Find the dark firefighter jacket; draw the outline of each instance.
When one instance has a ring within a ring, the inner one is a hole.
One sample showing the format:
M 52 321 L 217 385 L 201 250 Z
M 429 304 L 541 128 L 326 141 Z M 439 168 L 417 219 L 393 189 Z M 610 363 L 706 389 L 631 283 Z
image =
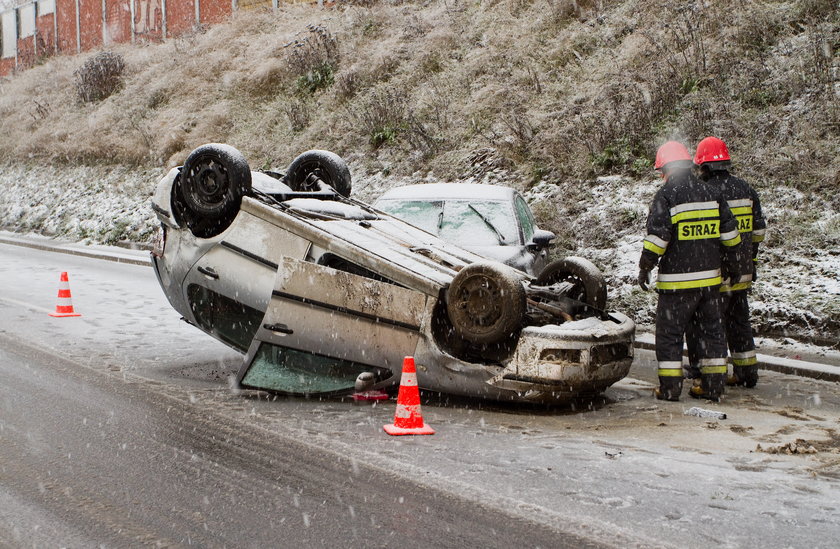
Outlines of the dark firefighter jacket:
M 659 263 L 657 283 L 657 290 L 661 292 L 685 291 L 718 286 L 722 283 L 722 255 L 726 255 L 727 265 L 738 262 L 740 238 L 735 219 L 725 201 L 720 189 L 702 181 L 687 170 L 672 174 L 656 194 L 650 208 L 640 265 L 648 270 Z
M 706 182 L 712 186 L 720 189 L 731 211 L 737 220 L 739 233 L 741 237 L 739 267 L 740 279 L 721 286 L 721 292 L 745 290 L 751 287 L 754 271 L 754 261 L 756 261 L 759 243 L 763 241 L 766 230 L 766 222 L 763 215 L 759 199 L 757 194 L 746 181 L 732 175 L 727 171 L 714 171 Z

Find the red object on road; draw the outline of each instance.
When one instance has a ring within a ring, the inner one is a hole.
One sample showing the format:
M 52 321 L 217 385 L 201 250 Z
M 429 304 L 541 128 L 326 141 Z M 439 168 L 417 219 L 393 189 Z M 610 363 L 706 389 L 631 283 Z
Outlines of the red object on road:
M 352 393 L 353 400 L 358 402 L 377 401 L 389 400 L 389 395 L 382 391 L 374 390 L 369 391 L 359 392 Z
M 72 304 L 71 293 L 69 285 L 69 278 L 67 272 L 62 272 L 60 278 L 57 303 L 55 312 L 48 313 L 50 316 L 57 317 L 77 317 L 82 315 L 75 312 Z
M 430 435 L 436 432 L 424 422 L 421 412 L 419 391 L 417 381 L 415 363 L 413 357 L 404 357 L 403 367 L 395 414 L 394 423 L 383 426 L 384 430 L 390 435 Z

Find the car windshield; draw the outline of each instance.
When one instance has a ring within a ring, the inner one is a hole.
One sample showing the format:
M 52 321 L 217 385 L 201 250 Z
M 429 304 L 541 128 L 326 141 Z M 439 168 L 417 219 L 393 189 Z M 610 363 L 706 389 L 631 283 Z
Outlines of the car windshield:
M 378 202 L 377 207 L 384 211 L 440 237 L 445 240 L 465 246 L 486 246 L 520 244 L 520 235 L 515 216 L 507 202 L 484 200 L 449 200 L 443 201 L 386 199 Z

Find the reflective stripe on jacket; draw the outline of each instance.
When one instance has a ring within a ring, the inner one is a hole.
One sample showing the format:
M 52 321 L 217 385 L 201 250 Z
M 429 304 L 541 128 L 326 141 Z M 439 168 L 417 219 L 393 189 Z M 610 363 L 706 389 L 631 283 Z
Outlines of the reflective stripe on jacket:
M 739 232 L 742 240 L 740 253 L 739 270 L 742 275 L 737 281 L 724 280 L 721 288 L 722 292 L 740 291 L 749 289 L 752 284 L 754 269 L 754 261 L 759 242 L 763 241 L 766 230 L 766 224 L 757 194 L 746 181 L 732 175 L 727 171 L 716 171 L 711 173 L 707 183 L 720 189 L 723 196 L 737 221 Z
M 721 253 L 734 254 L 738 253 L 741 238 L 734 217 L 722 196 L 719 189 L 696 178 L 690 171 L 686 171 L 672 174 L 656 194 L 651 205 L 647 221 L 647 235 L 644 240 L 642 253 L 648 264 L 659 264 L 657 284 L 657 290 L 663 292 L 680 291 L 719 286 L 721 282 Z

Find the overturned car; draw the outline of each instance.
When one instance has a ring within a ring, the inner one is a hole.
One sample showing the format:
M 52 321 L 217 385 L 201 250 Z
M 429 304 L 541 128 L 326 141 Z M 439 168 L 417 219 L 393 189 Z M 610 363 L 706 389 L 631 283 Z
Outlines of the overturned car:
M 252 171 L 239 151 L 223 144 L 208 144 L 193 150 L 182 167 L 172 169 L 159 181 L 151 205 L 162 225 L 151 260 L 168 301 L 190 323 L 246 355 L 236 381 L 243 387 L 296 395 L 338 395 L 353 392 L 358 378 L 366 381 L 366 389 L 390 390 L 398 386 L 403 356 L 415 356 L 421 389 L 501 400 L 556 403 L 598 393 L 625 376 L 632 360 L 635 323 L 623 314 L 606 311 L 606 287 L 600 270 L 582 258 L 570 257 L 551 263 L 536 277 L 468 251 L 351 197 L 351 177 L 345 161 L 329 151 L 308 151 L 295 158 L 284 173 Z

